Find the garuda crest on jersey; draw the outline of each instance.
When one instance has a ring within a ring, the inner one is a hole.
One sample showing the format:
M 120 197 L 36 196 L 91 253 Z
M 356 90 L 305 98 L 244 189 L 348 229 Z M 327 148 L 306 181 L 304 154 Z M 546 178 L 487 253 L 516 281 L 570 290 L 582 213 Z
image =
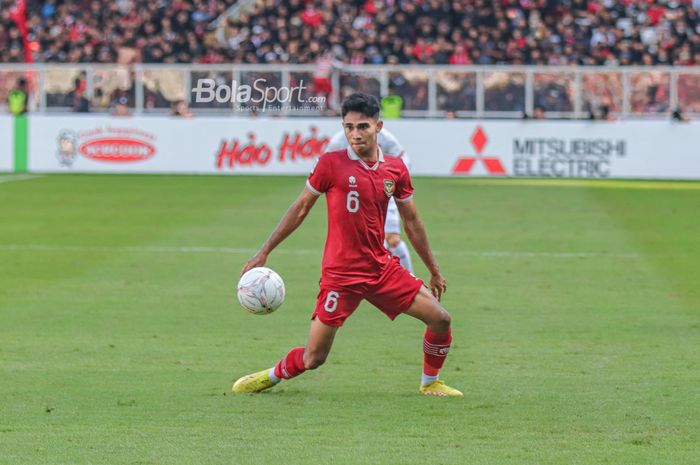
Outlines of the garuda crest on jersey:
M 394 193 L 395 189 L 395 182 L 392 180 L 388 180 L 386 179 L 382 182 L 384 182 L 384 191 L 387 196 L 387 197 L 391 197 Z

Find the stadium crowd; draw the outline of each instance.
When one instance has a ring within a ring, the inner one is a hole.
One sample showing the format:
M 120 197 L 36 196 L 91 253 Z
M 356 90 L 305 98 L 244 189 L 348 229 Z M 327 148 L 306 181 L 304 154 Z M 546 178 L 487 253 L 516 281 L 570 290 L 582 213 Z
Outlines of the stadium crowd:
M 94 0 L 27 0 L 27 24 L 33 57 L 37 62 L 156 63 L 311 63 L 330 53 L 334 59 L 350 64 L 486 64 L 585 65 L 700 65 L 700 0 L 354 0 L 259 0 L 251 12 L 228 20 L 218 34 L 209 27 L 236 0 L 117 0 L 113 2 Z M 11 19 L 10 8 L 16 0 L 0 0 L 0 62 L 20 62 L 24 56 L 20 32 Z
M 207 40 L 207 26 L 227 10 L 236 0 L 117 0 L 113 1 L 95 0 L 26 0 L 26 21 L 34 61 L 54 63 L 185 63 L 206 61 L 209 54 L 217 48 Z M 12 21 L 11 10 L 16 0 L 0 0 L 0 62 L 15 62 L 24 61 L 23 45 L 19 29 Z

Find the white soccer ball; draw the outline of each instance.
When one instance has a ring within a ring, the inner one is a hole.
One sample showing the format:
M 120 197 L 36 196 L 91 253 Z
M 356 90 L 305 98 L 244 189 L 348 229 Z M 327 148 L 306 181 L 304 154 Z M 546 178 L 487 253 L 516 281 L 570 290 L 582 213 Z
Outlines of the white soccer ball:
M 285 286 L 281 277 L 274 271 L 265 267 L 256 267 L 246 272 L 240 279 L 237 286 L 237 296 L 240 303 L 244 309 L 251 313 L 258 315 L 262 315 L 271 313 L 278 309 L 283 303 L 285 296 Z

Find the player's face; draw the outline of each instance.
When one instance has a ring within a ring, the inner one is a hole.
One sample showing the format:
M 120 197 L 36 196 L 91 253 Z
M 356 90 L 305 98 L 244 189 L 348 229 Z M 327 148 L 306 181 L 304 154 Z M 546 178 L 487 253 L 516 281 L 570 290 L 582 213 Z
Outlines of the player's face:
M 376 146 L 376 138 L 381 129 L 383 124 L 381 120 L 370 117 L 358 112 L 348 112 L 343 119 L 343 126 L 345 134 L 349 144 L 356 153 L 363 156 L 371 156 Z

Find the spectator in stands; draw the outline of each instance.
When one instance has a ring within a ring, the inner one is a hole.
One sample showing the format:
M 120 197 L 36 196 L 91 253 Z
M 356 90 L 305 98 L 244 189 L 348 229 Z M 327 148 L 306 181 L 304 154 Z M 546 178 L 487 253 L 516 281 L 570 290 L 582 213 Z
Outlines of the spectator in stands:
M 538 120 L 544 120 L 545 118 L 545 111 L 543 107 L 541 106 L 535 106 L 534 108 L 533 115 L 533 119 Z
M 171 116 L 187 118 L 188 119 L 193 117 L 193 115 L 188 108 L 187 103 L 183 100 L 178 100 L 173 103 L 171 109 Z
M 18 116 L 26 113 L 28 109 L 28 98 L 29 98 L 27 82 L 25 78 L 19 78 L 17 81 L 16 87 L 12 89 L 8 92 L 8 110 L 12 115 Z
M 69 98 L 71 102 L 72 111 L 78 113 L 85 113 L 89 112 L 89 101 L 86 95 L 86 89 L 87 85 L 86 81 L 86 77 L 83 72 L 79 77 L 74 80 L 74 88 L 69 94 Z
M 603 105 L 600 109 L 600 113 L 597 119 L 604 121 L 614 121 L 615 118 L 611 115 L 609 106 L 605 105 Z
M 119 96 L 114 102 L 113 109 L 111 113 L 112 116 L 120 117 L 124 117 L 131 116 L 131 112 L 128 105 L 128 98 L 125 96 Z
M 327 103 L 332 93 L 332 88 L 331 77 L 336 60 L 333 51 L 329 51 L 320 55 L 316 62 L 313 74 L 313 92 L 315 96 L 324 96 Z
M 689 122 L 690 120 L 688 117 L 683 114 L 681 109 L 680 107 L 676 107 L 676 109 L 672 112 L 671 116 L 671 120 L 675 122 Z
M 314 6 L 313 2 L 307 2 L 306 7 L 304 11 L 301 16 L 302 23 L 310 28 L 314 29 L 320 26 L 322 21 L 322 17 L 319 11 Z
M 449 64 L 456 65 L 466 65 L 471 64 L 471 58 L 465 49 L 464 45 L 458 44 L 455 48 L 449 59 Z

